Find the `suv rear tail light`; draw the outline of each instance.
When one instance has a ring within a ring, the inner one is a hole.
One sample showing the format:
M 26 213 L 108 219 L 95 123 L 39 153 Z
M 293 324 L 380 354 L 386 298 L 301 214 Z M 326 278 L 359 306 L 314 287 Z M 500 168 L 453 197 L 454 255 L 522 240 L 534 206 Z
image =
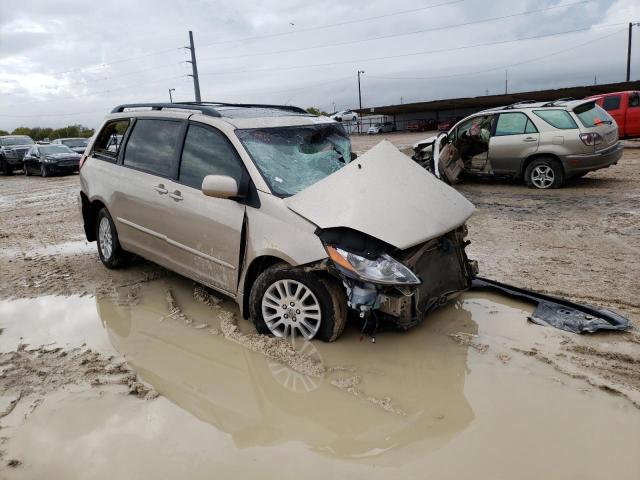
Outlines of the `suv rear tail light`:
M 599 144 L 602 143 L 603 139 L 601 135 L 597 133 L 581 133 L 580 137 L 584 144 L 588 146 L 594 146 Z
M 87 155 L 85 154 L 83 154 L 80 159 L 79 162 L 79 170 L 81 169 L 87 159 Z

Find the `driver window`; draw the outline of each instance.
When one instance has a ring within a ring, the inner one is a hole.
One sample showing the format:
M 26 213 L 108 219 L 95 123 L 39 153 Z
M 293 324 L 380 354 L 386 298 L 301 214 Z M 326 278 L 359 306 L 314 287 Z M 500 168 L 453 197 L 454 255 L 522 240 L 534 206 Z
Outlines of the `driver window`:
M 636 107 L 640 106 L 640 94 L 637 92 L 635 92 L 629 96 L 629 107 Z
M 178 180 L 181 183 L 196 189 L 201 189 L 203 178 L 208 175 L 223 175 L 233 177 L 240 186 L 243 173 L 240 159 L 227 138 L 220 132 L 214 129 L 190 123 L 183 149 Z

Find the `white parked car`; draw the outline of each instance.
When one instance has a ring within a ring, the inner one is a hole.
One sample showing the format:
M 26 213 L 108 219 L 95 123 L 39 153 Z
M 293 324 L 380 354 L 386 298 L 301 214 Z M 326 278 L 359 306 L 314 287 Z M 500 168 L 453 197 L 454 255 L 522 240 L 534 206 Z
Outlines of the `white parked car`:
M 357 121 L 358 117 L 357 113 L 352 111 L 353 110 L 345 110 L 337 112 L 335 114 L 330 117 L 331 118 L 339 122 L 350 122 Z
M 366 132 L 369 134 L 377 134 L 382 133 L 391 132 L 395 130 L 393 123 L 394 122 L 386 122 L 382 123 L 376 123 L 369 127 L 368 131 Z

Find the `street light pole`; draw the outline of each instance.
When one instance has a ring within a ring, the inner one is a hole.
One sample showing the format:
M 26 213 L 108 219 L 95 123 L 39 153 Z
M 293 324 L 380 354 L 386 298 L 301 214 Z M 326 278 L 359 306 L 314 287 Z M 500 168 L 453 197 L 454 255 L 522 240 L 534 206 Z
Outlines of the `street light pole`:
M 361 74 L 364 74 L 365 72 L 361 70 L 358 70 L 357 74 L 358 78 L 358 86 L 359 104 L 359 108 L 361 116 L 362 114 L 362 105 L 361 86 L 361 82 L 360 78 Z M 361 134 L 361 118 L 358 124 L 358 133 Z
M 175 90 L 175 88 L 169 88 L 168 90 L 170 99 L 170 103 L 173 103 L 172 96 L 172 92 L 176 91 Z
M 631 61 L 632 39 L 632 30 L 633 26 L 640 26 L 640 23 L 632 23 L 630 22 L 628 26 L 628 45 L 627 60 L 626 81 L 628 82 L 630 81 L 631 67 Z

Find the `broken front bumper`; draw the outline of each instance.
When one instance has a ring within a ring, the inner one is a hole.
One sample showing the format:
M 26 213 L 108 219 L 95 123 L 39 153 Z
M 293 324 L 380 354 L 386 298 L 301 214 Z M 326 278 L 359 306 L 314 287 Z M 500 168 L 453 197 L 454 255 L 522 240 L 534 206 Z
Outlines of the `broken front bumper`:
M 593 332 L 600 330 L 627 330 L 631 328 L 629 320 L 610 310 L 586 304 L 580 304 L 564 299 L 554 297 L 530 291 L 484 278 L 477 277 L 472 280 L 472 288 L 477 289 L 496 291 L 509 296 L 536 304 L 536 308 L 528 319 L 537 324 L 551 326 L 574 333 Z
M 351 279 L 345 281 L 349 306 L 365 315 L 372 311 L 376 318 L 393 323 L 402 329 L 407 329 L 419 323 L 426 314 L 445 304 L 470 287 L 473 276 L 477 271 L 477 264 L 468 260 L 464 251 L 465 245 L 466 227 L 463 226 L 454 231 L 420 245 L 395 254 L 395 258 L 409 268 L 421 279 L 422 283 L 416 286 L 385 286 L 355 281 Z

